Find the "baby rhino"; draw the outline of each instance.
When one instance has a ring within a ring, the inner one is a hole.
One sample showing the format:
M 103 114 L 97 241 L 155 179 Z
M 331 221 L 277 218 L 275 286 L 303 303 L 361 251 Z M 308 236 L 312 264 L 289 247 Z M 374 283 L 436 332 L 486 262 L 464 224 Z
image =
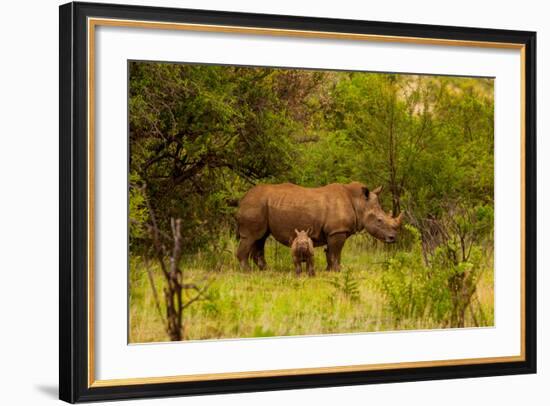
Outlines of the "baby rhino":
M 299 231 L 295 229 L 296 236 L 291 243 L 291 252 L 295 268 L 296 274 L 299 275 L 302 269 L 302 263 L 305 262 L 307 267 L 308 276 L 314 276 L 314 248 L 312 239 L 309 236 L 309 229 L 306 231 Z

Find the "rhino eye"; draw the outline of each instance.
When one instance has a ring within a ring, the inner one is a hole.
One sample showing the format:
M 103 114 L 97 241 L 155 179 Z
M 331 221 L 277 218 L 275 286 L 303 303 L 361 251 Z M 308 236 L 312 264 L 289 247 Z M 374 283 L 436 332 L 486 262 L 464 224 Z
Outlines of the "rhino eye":
M 383 221 L 382 218 L 377 218 L 377 221 L 380 225 Z

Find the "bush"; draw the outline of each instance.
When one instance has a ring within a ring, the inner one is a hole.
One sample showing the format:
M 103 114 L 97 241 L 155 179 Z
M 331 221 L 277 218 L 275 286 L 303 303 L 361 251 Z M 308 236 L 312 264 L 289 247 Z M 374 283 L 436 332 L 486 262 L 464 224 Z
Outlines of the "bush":
M 394 257 L 385 262 L 385 272 L 381 280 L 381 288 L 388 301 L 390 309 L 395 319 L 396 327 L 405 320 L 411 319 L 416 320 L 430 319 L 438 323 L 443 327 L 464 327 L 466 310 L 471 306 L 472 298 L 475 294 L 478 281 L 483 269 L 482 262 L 483 258 L 481 246 L 471 242 L 465 250 L 460 243 L 460 238 L 448 238 L 430 254 L 426 263 L 423 254 L 420 233 L 416 228 L 406 224 L 407 231 L 413 235 L 414 242 L 410 250 L 396 253 Z M 472 308 L 473 324 L 479 325 Z M 462 257 L 461 252 L 468 253 Z
M 422 319 L 428 316 L 430 309 L 439 310 L 443 292 L 438 289 L 439 284 L 429 267 L 426 267 L 423 261 L 420 234 L 417 229 L 409 225 L 404 225 L 406 231 L 412 236 L 413 242 L 410 251 L 400 251 L 385 262 L 384 267 L 385 272 L 382 278 L 382 290 L 387 298 L 389 306 L 394 317 L 396 328 L 404 319 Z M 434 311 L 435 315 L 442 311 Z
M 358 302 L 360 299 L 359 280 L 350 268 L 344 268 L 342 272 L 338 275 L 336 279 L 332 279 L 328 281 L 334 288 L 334 292 L 330 299 L 334 302 L 337 296 L 341 296 L 353 302 Z

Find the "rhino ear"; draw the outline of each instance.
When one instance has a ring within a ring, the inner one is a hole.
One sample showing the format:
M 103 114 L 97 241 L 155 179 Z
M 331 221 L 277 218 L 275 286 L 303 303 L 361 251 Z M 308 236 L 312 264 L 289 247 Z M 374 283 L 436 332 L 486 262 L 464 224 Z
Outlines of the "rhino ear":
M 369 193 L 370 193 L 368 188 L 364 186 L 362 188 L 362 192 L 366 198 L 367 200 L 369 197 Z
M 382 191 L 383 190 L 382 186 L 380 186 L 376 188 L 371 192 L 377 195 L 379 195 Z
M 402 224 L 403 217 L 404 213 L 403 212 L 399 212 L 401 213 L 395 218 L 397 226 L 400 227 Z
M 300 232 L 296 229 L 294 230 L 296 234 L 297 236 L 299 233 Z

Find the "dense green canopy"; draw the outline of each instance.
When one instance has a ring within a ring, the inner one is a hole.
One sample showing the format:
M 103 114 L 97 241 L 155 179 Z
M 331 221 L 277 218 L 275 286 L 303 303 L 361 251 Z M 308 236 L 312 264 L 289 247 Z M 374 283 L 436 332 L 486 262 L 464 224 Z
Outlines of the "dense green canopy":
M 382 185 L 387 193 L 381 197 L 385 208 L 394 212 L 405 211 L 409 222 L 421 228 L 427 219 L 439 219 L 450 205 L 493 206 L 493 79 L 285 69 L 131 62 L 129 98 L 130 135 L 130 208 L 132 249 L 139 250 L 143 236 L 142 225 L 147 216 L 142 186 L 146 184 L 146 192 L 161 221 L 174 217 L 182 218 L 186 251 L 193 251 L 207 244 L 214 234 L 233 226 L 233 202 L 255 183 L 292 182 L 306 186 L 319 186 L 334 182 L 361 181 L 372 187 Z

